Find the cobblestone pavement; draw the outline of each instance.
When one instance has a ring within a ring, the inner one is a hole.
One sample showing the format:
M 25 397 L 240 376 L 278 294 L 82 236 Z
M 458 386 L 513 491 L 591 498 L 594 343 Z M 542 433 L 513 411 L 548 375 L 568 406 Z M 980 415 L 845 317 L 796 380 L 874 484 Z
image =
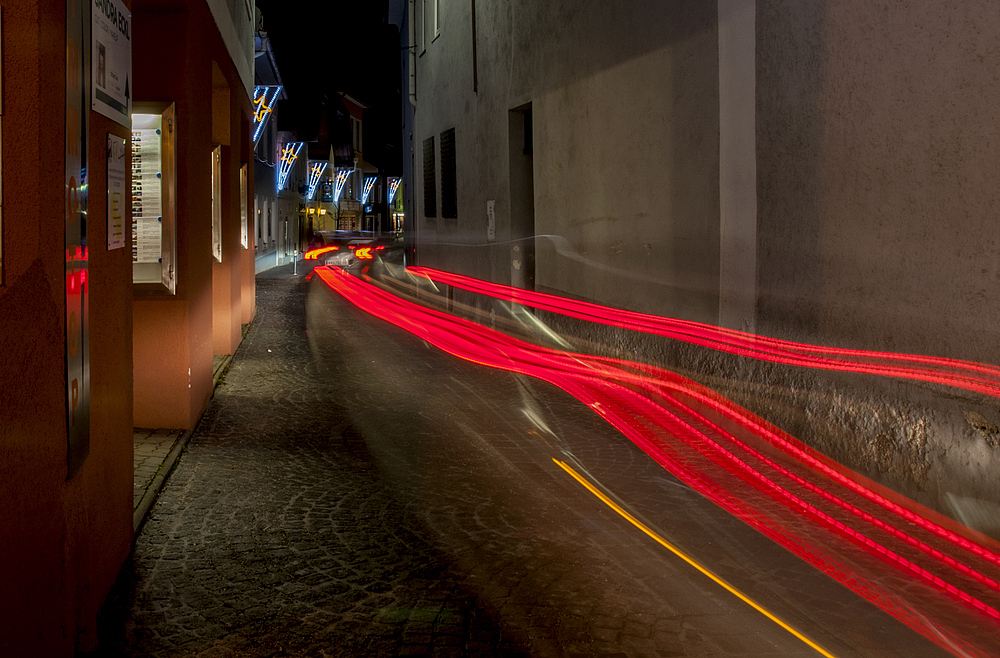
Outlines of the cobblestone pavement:
M 184 430 L 166 430 L 136 429 L 134 433 L 134 509 L 138 508 L 143 497 L 164 465 L 166 459 L 177 441 L 183 438 Z
M 561 656 L 816 656 L 812 649 L 672 556 L 584 490 L 552 462 L 554 457 L 570 461 L 590 479 L 632 500 L 645 522 L 837 655 L 936 655 L 934 647 L 814 573 L 684 487 L 568 396 L 545 384 L 455 361 L 394 327 L 371 320 L 321 287 L 290 276 L 287 267 L 258 278 L 258 316 L 146 524 L 102 617 L 101 652 L 114 656 Z

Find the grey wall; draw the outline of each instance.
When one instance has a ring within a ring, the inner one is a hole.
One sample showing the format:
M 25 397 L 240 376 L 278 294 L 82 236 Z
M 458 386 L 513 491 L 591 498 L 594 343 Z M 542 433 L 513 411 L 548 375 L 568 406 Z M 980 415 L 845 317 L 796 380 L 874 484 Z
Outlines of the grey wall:
M 508 155 L 508 110 L 533 104 L 535 226 L 538 237 L 536 286 L 620 306 L 714 322 L 718 318 L 719 250 L 718 36 L 716 3 L 693 1 L 665 3 L 654 0 L 477 3 L 478 94 L 473 91 L 471 2 L 442 0 L 441 33 L 417 59 L 417 102 L 414 123 L 418 228 L 416 236 L 419 262 L 509 284 L 511 227 Z M 452 127 L 457 129 L 459 218 L 428 220 L 422 217 L 420 147 L 425 138 Z M 486 201 L 496 201 L 497 233 L 493 246 L 487 240 Z
M 1000 299 L 994 292 L 1000 280 L 996 226 L 1000 164 L 1000 76 L 1000 50 L 995 46 L 1000 20 L 995 4 L 986 0 L 954 3 L 847 0 L 808 3 L 761 0 L 757 3 L 757 116 L 759 292 L 759 328 L 764 333 L 857 348 L 922 353 L 997 362 L 995 321 L 1000 317 Z
M 1000 16 L 991 0 L 961 2 L 870 0 L 639 0 L 476 3 L 478 92 L 474 92 L 471 1 L 442 0 L 442 32 L 417 58 L 417 104 L 410 125 L 417 152 L 413 174 L 416 262 L 502 283 L 511 283 L 511 240 L 509 111 L 531 102 L 534 121 L 533 177 L 538 289 L 619 307 L 696 320 L 819 345 L 942 356 L 997 364 L 1000 267 L 997 232 L 1000 125 Z M 657 361 L 702 380 L 849 467 L 971 525 L 956 500 L 972 501 L 968 509 L 1000 510 L 1000 410 L 993 398 L 868 376 L 838 375 L 727 357 L 549 317 L 617 355 Z M 458 154 L 458 219 L 423 218 L 421 141 L 455 126 Z M 496 200 L 497 241 L 487 240 L 486 202 Z M 978 526 L 1000 537 L 1000 524 Z

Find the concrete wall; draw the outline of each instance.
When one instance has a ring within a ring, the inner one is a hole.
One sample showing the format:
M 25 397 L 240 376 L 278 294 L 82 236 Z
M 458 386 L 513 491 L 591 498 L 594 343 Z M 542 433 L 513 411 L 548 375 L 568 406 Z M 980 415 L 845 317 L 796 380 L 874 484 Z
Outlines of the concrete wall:
M 898 4 L 856 1 L 814 3 L 758 2 L 758 135 L 760 239 L 760 319 L 765 333 L 808 336 L 820 342 L 861 348 L 933 354 L 997 362 L 995 318 L 1000 317 L 1000 298 L 992 294 L 1000 278 L 995 221 L 999 205 L 994 182 L 1000 174 L 998 106 L 1000 52 L 992 45 L 1000 20 L 991 2 Z
M 106 135 L 129 138 L 129 130 L 91 111 L 89 137 L 89 270 L 91 390 L 89 455 L 74 477 L 67 479 L 67 427 L 65 396 L 65 287 L 66 275 L 64 198 L 66 7 L 64 0 L 43 0 L 6 4 L 3 11 L 4 114 L 3 119 L 3 281 L 0 285 L 0 496 L 2 503 L 0 539 L 0 656 L 71 656 L 77 648 L 85 651 L 95 648 L 97 610 L 128 553 L 132 537 L 132 442 L 131 249 L 107 250 L 106 207 Z
M 1000 315 L 1000 302 L 993 293 L 1000 275 L 994 226 L 998 205 L 994 182 L 1000 173 L 997 96 L 1000 55 L 993 43 L 1000 21 L 992 2 L 906 3 L 852 1 L 801 3 L 758 0 L 756 18 L 757 264 L 757 325 L 760 333 L 833 346 L 943 356 L 997 364 L 995 319 Z M 995 520 L 982 528 L 1000 537 L 999 440 L 965 414 L 978 414 L 990 424 L 1000 421 L 995 399 L 866 383 L 859 387 L 838 386 L 822 403 L 797 396 L 803 410 L 798 431 L 838 459 L 950 514 L 966 517 L 961 507 L 986 510 Z M 802 375 L 794 375 L 791 389 L 818 388 Z
M 718 16 L 714 2 L 622 2 L 476 3 L 478 93 L 473 91 L 472 20 L 470 3 L 442 3 L 441 33 L 417 59 L 417 95 L 412 144 L 415 150 L 415 242 L 418 262 L 504 282 L 511 282 L 511 244 L 521 218 L 511 216 L 508 149 L 508 111 L 532 104 L 535 232 L 537 239 L 537 287 L 623 306 L 714 322 L 718 317 L 719 259 Z M 454 126 L 456 130 L 458 169 L 458 219 L 423 217 L 422 141 Z M 496 243 L 487 242 L 486 201 L 496 200 Z
M 237 119 L 249 121 L 252 107 L 206 5 L 198 0 L 181 0 L 171 3 L 137 0 L 133 9 L 135 101 L 173 101 L 176 105 L 177 181 L 177 290 L 175 296 L 136 296 L 134 307 L 134 423 L 140 427 L 193 429 L 210 398 L 213 388 L 212 353 L 231 353 L 240 339 L 238 326 L 244 314 L 243 301 L 237 298 L 246 287 L 240 280 L 239 216 L 238 196 L 239 162 L 248 156 L 238 144 L 224 146 L 223 169 L 223 262 L 216 278 L 213 270 L 211 212 L 211 152 L 220 140 L 232 142 L 232 135 L 243 135 Z M 213 93 L 213 87 L 228 88 L 228 93 Z M 213 104 L 219 111 L 219 118 L 213 114 Z
M 231 355 L 237 350 L 242 338 L 241 325 L 253 318 L 252 312 L 245 322 L 244 317 L 253 301 L 254 289 L 248 288 L 244 271 L 249 249 L 244 249 L 241 240 L 240 169 L 243 164 L 248 164 L 247 198 L 248 234 L 250 233 L 249 214 L 252 208 L 251 192 L 253 188 L 252 167 L 248 163 L 251 154 L 250 149 L 249 121 L 245 115 L 245 104 L 239 102 L 244 95 L 238 92 L 234 98 L 233 90 L 242 90 L 241 81 L 228 79 L 218 63 L 213 63 L 213 121 L 213 143 L 221 145 L 223 262 L 213 262 L 213 353 L 217 355 Z M 247 303 L 242 299 L 248 295 Z
M 532 167 L 536 288 L 620 307 L 706 322 L 819 345 L 934 355 L 998 364 L 995 322 L 1000 317 L 998 240 L 992 228 L 997 213 L 999 50 L 992 44 L 1000 22 L 993 3 L 895 3 L 887 0 L 624 2 L 475 3 L 478 40 L 473 45 L 471 3 L 442 2 L 441 33 L 416 56 L 417 101 L 412 120 L 412 184 L 407 197 L 415 262 L 499 282 L 527 285 L 513 273 L 511 240 L 517 237 L 515 172 L 520 146 L 510 142 L 511 112 L 531 103 L 534 131 Z M 624 331 L 564 326 L 617 355 L 664 362 L 715 387 L 846 465 L 926 504 L 1000 537 L 1000 418 L 996 399 L 871 377 L 843 376 L 735 359 L 636 337 Z M 423 139 L 455 127 L 458 157 L 458 219 L 423 217 Z M 496 242 L 487 239 L 486 201 L 496 200 Z M 968 509 L 993 517 L 992 525 L 975 525 Z

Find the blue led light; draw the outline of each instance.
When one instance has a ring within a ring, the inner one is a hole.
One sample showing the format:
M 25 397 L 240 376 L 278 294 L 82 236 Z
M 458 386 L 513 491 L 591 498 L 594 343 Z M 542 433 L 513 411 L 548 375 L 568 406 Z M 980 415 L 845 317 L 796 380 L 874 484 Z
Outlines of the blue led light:
M 279 85 L 274 87 L 264 86 L 259 86 L 255 88 L 254 95 L 254 101 L 255 113 L 254 117 L 255 129 L 253 140 L 255 146 L 268 119 L 272 111 L 275 102 L 283 87 Z M 267 99 L 268 92 L 272 89 L 274 90 L 269 102 Z
M 319 162 L 313 164 L 309 176 L 308 183 L 307 202 L 312 200 L 321 177 L 328 165 L 328 162 L 318 163 Z
M 376 178 L 374 177 L 369 177 L 365 179 L 362 201 L 363 204 L 367 203 L 369 197 L 374 185 Z
M 347 180 L 353 170 L 347 169 L 339 170 L 336 175 L 334 201 L 334 203 L 338 203 Z
M 296 143 L 290 143 L 286 144 L 282 152 L 281 160 L 279 168 L 278 181 L 277 188 L 279 192 L 283 189 L 288 176 L 303 145 L 303 141 Z

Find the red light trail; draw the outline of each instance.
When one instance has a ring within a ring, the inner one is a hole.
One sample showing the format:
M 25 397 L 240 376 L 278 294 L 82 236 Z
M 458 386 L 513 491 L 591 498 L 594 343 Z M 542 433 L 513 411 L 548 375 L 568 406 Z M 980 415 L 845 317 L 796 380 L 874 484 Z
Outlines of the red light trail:
M 339 246 L 333 245 L 335 246 L 329 246 L 318 248 L 305 252 L 303 256 L 304 260 L 316 260 L 323 254 L 339 250 Z
M 487 282 L 455 274 L 422 267 L 409 267 L 407 271 L 425 278 L 466 290 L 587 321 L 666 337 L 736 355 L 794 366 L 878 375 L 936 383 L 1000 398 L 1000 368 L 984 364 L 947 358 L 824 347 L 771 338 L 701 323 L 612 308 Z
M 662 368 L 623 360 L 578 354 L 537 346 L 454 316 L 410 302 L 335 268 L 316 268 L 315 272 L 327 285 L 364 311 L 402 328 L 450 354 L 478 364 L 533 376 L 558 386 L 591 408 L 680 480 L 766 536 L 956 655 L 991 656 L 990 642 L 997 632 L 1000 615 L 1000 558 L 996 551 L 938 523 L 936 514 L 848 470 L 710 389 Z M 790 343 L 764 340 L 777 353 L 791 353 Z M 532 301 L 555 306 L 568 301 L 541 295 Z M 738 343 L 740 332 L 716 331 Z M 861 352 L 834 351 L 857 361 Z M 600 307 L 573 302 L 592 314 Z M 801 355 L 821 349 L 799 345 Z M 703 340 L 708 341 L 705 325 L 698 325 Z M 518 291 L 516 302 L 525 304 L 524 291 Z M 435 273 L 435 280 L 449 282 Z

